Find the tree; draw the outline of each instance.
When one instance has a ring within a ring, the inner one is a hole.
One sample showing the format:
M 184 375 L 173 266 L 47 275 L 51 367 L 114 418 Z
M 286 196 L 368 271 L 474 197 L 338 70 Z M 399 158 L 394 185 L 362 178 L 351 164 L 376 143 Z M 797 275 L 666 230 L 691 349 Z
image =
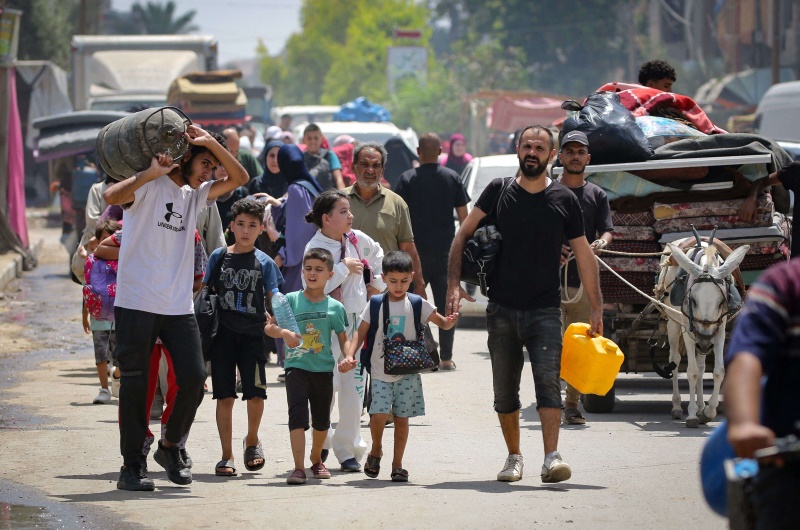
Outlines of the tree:
M 427 83 L 423 87 L 411 79 L 406 79 L 401 82 L 390 106 L 393 122 L 400 127 L 411 127 L 418 132 L 436 131 L 440 132 L 463 129 L 466 124 L 466 111 L 463 97 L 464 93 L 452 74 L 444 65 L 434 63 L 429 72 Z
M 145 7 L 138 2 L 132 6 L 131 11 L 133 15 L 137 17 L 140 23 L 141 32 L 147 34 L 183 34 L 198 30 L 198 26 L 191 23 L 196 14 L 196 10 L 191 10 L 182 15 L 174 20 L 176 6 L 174 1 L 170 0 L 163 4 L 148 1 Z
M 357 0 L 355 11 L 350 19 L 347 29 L 345 42 L 338 50 L 324 80 L 324 89 L 322 99 L 323 103 L 338 104 L 362 95 L 373 101 L 384 101 L 388 100 L 387 65 L 387 48 L 393 44 L 393 29 L 398 28 L 426 28 L 430 13 L 424 6 L 411 0 Z M 430 30 L 424 30 L 422 39 L 414 45 L 427 46 Z
M 359 7 L 360 1 L 344 0 L 305 0 L 301 12 L 301 32 L 292 35 L 287 42 L 283 62 L 285 67 L 279 101 L 287 103 L 312 104 L 319 103 L 322 97 L 325 78 L 337 55 L 348 52 L 344 47 L 348 28 Z M 292 101 L 280 99 L 284 95 Z
M 503 49 L 513 47 L 521 49 L 520 66 L 526 73 L 525 88 L 579 95 L 587 94 L 609 80 L 619 67 L 627 64 L 628 43 L 626 37 L 629 33 L 624 21 L 632 18 L 619 16 L 632 7 L 630 3 L 611 0 L 587 0 L 580 2 L 554 2 L 539 0 L 437 0 L 435 9 L 438 14 L 452 18 L 458 14 L 455 26 L 460 30 L 455 39 L 467 47 L 475 46 L 487 38 L 497 41 Z M 642 33 L 642 29 L 637 26 L 636 33 Z
M 70 62 L 70 43 L 72 34 L 77 30 L 74 24 L 74 13 L 77 4 L 73 1 L 53 2 L 49 0 L 12 0 L 7 6 L 23 11 L 21 21 L 18 57 L 22 60 L 50 60 L 62 68 L 68 69 Z

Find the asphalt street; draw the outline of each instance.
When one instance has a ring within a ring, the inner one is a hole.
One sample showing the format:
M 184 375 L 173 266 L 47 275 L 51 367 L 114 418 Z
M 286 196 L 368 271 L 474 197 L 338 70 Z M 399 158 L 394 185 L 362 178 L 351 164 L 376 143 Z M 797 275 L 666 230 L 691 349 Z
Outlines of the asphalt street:
M 622 374 L 617 381 L 617 407 L 612 414 L 588 414 L 586 426 L 562 428 L 559 447 L 564 458 L 574 469 L 571 481 L 547 486 L 539 478 L 543 454 L 530 370 L 523 377 L 521 422 L 525 462 L 524 479 L 512 484 L 495 481 L 506 457 L 502 437 L 492 406 L 491 373 L 484 329 L 457 330 L 455 341 L 456 371 L 422 376 L 428 415 L 413 420 L 404 464 L 411 477 L 407 485 L 390 482 L 387 457 L 379 479 L 339 472 L 329 459 L 334 478 L 291 487 L 284 482 L 292 469 L 284 385 L 275 381 L 280 368 L 273 364 L 267 365 L 268 399 L 260 433 L 266 454 L 266 466 L 259 472 L 245 471 L 240 450 L 235 451 L 239 476 L 227 479 L 214 476 L 214 464 L 221 458 L 212 398 L 208 393 L 198 412 L 187 447 L 194 461 L 194 483 L 186 488 L 167 482 L 164 471 L 151 459 L 149 465 L 157 490 L 141 494 L 116 490 L 120 464 L 116 398 L 110 405 L 91 405 L 98 390 L 90 336 L 84 335 L 80 323 L 80 288 L 67 277 L 67 259 L 54 229 L 36 231 L 44 240 L 40 266 L 5 288 L 0 309 L 0 419 L 0 528 L 21 528 L 11 514 L 28 513 L 26 521 L 42 520 L 45 527 L 184 528 L 320 527 L 384 528 L 503 528 L 524 526 L 570 528 L 723 528 L 727 524 L 703 503 L 697 465 L 702 444 L 717 422 L 694 430 L 670 418 L 671 384 L 653 374 Z M 245 405 L 240 402 L 234 407 L 234 448 L 239 448 L 246 426 Z M 391 448 L 392 428 L 387 428 L 384 443 Z M 365 415 L 362 436 L 369 442 L 370 436 Z

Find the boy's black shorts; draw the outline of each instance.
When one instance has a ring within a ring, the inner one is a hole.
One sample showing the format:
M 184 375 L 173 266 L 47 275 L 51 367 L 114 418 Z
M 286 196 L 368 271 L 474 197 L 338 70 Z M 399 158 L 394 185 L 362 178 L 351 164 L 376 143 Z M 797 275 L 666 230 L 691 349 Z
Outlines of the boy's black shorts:
M 236 369 L 238 365 L 242 383 L 242 400 L 248 400 L 254 398 L 266 399 L 266 390 L 255 385 L 266 385 L 265 368 L 266 360 L 263 343 L 263 335 L 247 335 L 234 332 L 221 325 L 210 349 L 211 373 L 213 389 L 213 399 L 236 398 Z
M 321 431 L 329 430 L 330 424 L 330 412 L 333 394 L 333 374 L 329 372 L 312 372 L 297 368 L 287 368 L 285 379 L 289 412 L 289 430 L 301 429 L 309 430 L 309 406 L 311 413 L 311 425 L 314 430 Z

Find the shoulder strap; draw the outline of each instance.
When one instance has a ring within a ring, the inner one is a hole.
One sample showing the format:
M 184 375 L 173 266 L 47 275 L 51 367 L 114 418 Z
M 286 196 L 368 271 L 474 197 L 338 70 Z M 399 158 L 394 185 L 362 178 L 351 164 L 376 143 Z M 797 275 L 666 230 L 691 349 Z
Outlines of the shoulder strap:
M 350 232 L 346 234 L 347 237 L 350 242 L 354 247 L 358 256 L 359 260 L 363 260 L 362 259 L 358 245 L 358 239 L 354 232 L 354 231 L 351 230 Z
M 388 329 L 390 322 L 390 313 L 389 304 L 388 293 L 383 295 L 382 303 L 383 313 L 383 329 L 384 337 L 388 336 Z
M 504 181 L 499 191 L 496 195 L 494 200 L 490 212 L 486 215 L 494 214 L 495 218 L 497 217 L 497 213 L 499 206 L 500 200 L 510 183 L 515 177 L 507 177 Z
M 368 372 L 371 370 L 371 357 L 379 322 L 382 297 L 387 295 L 374 295 L 370 300 L 369 304 L 370 310 L 370 323 L 367 334 L 365 345 L 362 349 L 361 358 L 361 362 L 362 368 L 366 368 Z
M 215 285 L 216 281 L 219 277 L 223 263 L 224 258 L 227 253 L 227 247 L 225 246 L 221 252 L 215 265 L 208 283 L 209 288 L 216 291 Z
M 419 330 L 421 325 L 422 298 L 421 296 L 412 293 L 408 293 L 408 297 L 411 303 L 414 317 L 415 330 Z
M 319 191 L 309 182 L 306 180 L 303 179 L 295 181 L 295 183 L 305 188 L 311 195 L 311 196 L 315 198 L 319 195 Z

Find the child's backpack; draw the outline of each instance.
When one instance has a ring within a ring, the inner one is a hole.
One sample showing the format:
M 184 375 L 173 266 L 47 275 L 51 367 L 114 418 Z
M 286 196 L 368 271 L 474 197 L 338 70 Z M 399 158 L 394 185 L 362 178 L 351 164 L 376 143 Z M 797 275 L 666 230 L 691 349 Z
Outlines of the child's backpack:
M 97 320 L 114 321 L 114 307 L 116 292 L 116 284 L 118 265 L 118 260 L 104 260 L 96 257 L 93 253 L 87 257 L 84 269 L 84 277 L 83 298 L 89 314 Z
M 319 183 L 323 189 L 327 189 L 335 187 L 332 177 L 332 172 L 330 164 L 327 158 L 328 150 L 323 148 L 316 154 L 304 153 L 304 161 L 309 172 Z M 298 180 L 298 183 L 303 182 Z
M 372 296 L 369 303 L 370 309 L 370 324 L 364 346 L 361 351 L 361 367 L 371 373 L 371 356 L 379 324 L 383 324 L 385 330 L 388 325 L 388 293 Z M 414 329 L 420 331 L 421 327 L 428 350 L 434 365 L 424 369 L 415 369 L 407 373 L 420 373 L 437 370 L 440 362 L 438 352 L 429 328 L 427 324 L 421 324 L 422 298 L 418 295 L 409 292 L 407 295 L 412 307 L 414 318 Z M 383 322 L 379 317 L 382 305 L 385 305 Z

